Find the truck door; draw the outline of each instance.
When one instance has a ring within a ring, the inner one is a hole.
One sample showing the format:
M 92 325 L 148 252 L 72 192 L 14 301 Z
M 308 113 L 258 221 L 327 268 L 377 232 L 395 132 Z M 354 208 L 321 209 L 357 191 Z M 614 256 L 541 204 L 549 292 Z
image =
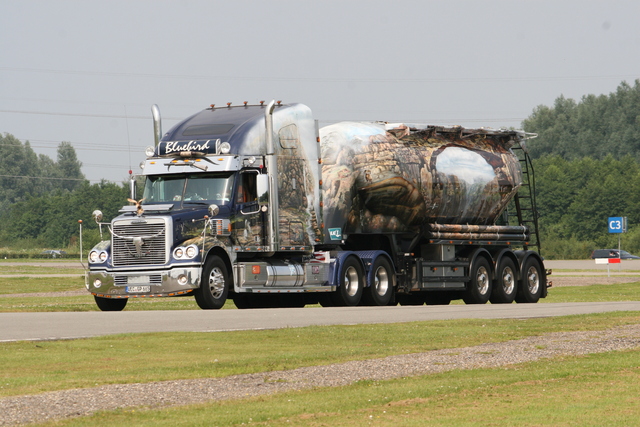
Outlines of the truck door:
M 264 219 L 258 201 L 256 180 L 257 176 L 257 171 L 248 170 L 240 173 L 237 180 L 235 195 L 236 214 L 233 223 L 233 232 L 236 244 L 240 246 L 243 250 L 255 250 L 264 245 L 265 238 L 264 233 Z

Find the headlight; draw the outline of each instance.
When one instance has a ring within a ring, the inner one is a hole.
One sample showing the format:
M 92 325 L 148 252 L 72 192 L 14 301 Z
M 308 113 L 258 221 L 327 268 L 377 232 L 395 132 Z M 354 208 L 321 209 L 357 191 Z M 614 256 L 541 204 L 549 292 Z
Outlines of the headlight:
M 108 253 L 105 251 L 91 251 L 89 255 L 89 262 L 92 263 L 102 263 L 106 261 L 108 257 Z
M 193 259 L 198 254 L 198 250 L 196 246 L 195 245 L 191 245 L 186 248 L 186 257 L 190 259 Z
M 179 259 L 183 257 L 184 253 L 184 249 L 183 247 L 179 247 L 174 250 L 174 258 Z

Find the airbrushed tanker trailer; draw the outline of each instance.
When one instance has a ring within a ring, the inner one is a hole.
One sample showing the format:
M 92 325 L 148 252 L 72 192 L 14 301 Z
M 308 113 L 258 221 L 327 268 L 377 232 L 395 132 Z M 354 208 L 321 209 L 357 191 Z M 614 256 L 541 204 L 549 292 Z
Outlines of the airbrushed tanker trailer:
M 240 308 L 304 306 L 317 303 L 326 306 L 447 304 L 458 298 L 469 304 L 525 302 L 534 303 L 547 295 L 547 274 L 539 250 L 532 172 L 524 141 L 533 135 L 511 130 L 472 129 L 379 122 L 369 123 L 343 122 L 319 128 L 308 106 L 271 102 L 267 104 L 212 106 L 184 120 L 162 135 L 159 109 L 153 106 L 155 146 L 147 149 L 147 159 L 143 162 L 144 194 L 136 196 L 134 180 L 129 204 L 109 223 L 103 222 L 100 210 L 93 213 L 101 229 L 108 228 L 109 235 L 89 252 L 86 285 L 101 310 L 122 310 L 130 298 L 193 296 L 202 309 L 220 309 L 229 298 Z

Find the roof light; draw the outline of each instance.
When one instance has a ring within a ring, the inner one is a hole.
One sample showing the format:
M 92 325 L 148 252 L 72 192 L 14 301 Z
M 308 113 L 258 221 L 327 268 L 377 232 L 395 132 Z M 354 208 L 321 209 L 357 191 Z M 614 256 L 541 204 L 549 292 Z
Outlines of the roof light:
M 224 142 L 220 144 L 219 149 L 222 154 L 228 154 L 230 151 L 231 147 L 229 143 L 228 142 Z
M 145 148 L 145 155 L 148 157 L 150 157 L 154 156 L 155 152 L 155 147 L 151 146 L 149 146 Z

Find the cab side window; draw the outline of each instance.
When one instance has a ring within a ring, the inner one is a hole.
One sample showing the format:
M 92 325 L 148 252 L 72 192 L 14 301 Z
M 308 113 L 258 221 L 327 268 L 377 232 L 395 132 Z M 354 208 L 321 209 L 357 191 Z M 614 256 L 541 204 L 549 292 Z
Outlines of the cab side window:
M 253 173 L 241 173 L 236 195 L 236 203 L 241 204 L 256 201 L 257 199 L 257 193 L 256 180 L 257 174 Z

